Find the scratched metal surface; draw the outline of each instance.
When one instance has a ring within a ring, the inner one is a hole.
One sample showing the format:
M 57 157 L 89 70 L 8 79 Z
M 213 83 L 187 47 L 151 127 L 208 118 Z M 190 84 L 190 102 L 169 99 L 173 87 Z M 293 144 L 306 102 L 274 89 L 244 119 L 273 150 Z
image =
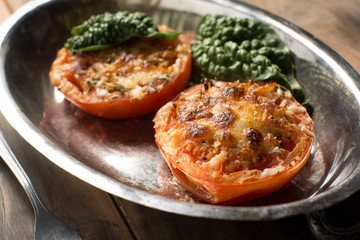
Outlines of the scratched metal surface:
M 263 11 L 235 1 L 195 1 L 191 0 L 143 1 L 94 1 L 69 0 L 65 1 L 32 1 L 17 12 L 3 25 L 0 34 L 1 51 L 0 60 L 0 91 L 1 111 L 10 124 L 31 144 L 51 161 L 81 179 L 112 194 L 147 206 L 166 211 L 193 216 L 224 219 L 253 220 L 275 219 L 297 214 L 304 214 L 324 208 L 342 200 L 358 189 L 360 185 L 359 172 L 359 107 L 360 99 L 359 84 L 360 76 L 341 57 L 315 38 L 292 24 Z M 273 26 L 285 42 L 296 55 L 297 78 L 304 87 L 306 94 L 312 105 L 316 139 L 310 159 L 302 171 L 286 186 L 274 194 L 262 199 L 237 206 L 220 206 L 203 203 L 184 189 L 172 175 L 155 144 L 152 115 L 123 120 L 105 120 L 88 115 L 72 105 L 49 83 L 48 72 L 57 50 L 62 46 L 71 28 L 93 14 L 108 11 L 118 10 L 143 11 L 153 16 L 156 22 L 166 24 L 179 31 L 194 31 L 201 15 L 208 13 L 244 17 L 255 17 Z

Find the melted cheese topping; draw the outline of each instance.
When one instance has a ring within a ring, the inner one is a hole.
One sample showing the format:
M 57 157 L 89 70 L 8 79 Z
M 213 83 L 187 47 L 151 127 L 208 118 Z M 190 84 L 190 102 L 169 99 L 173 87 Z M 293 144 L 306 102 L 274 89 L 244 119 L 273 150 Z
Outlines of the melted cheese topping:
M 65 82 L 69 82 L 77 86 L 82 98 L 86 101 L 96 101 L 96 99 L 132 98 L 141 99 L 148 94 L 159 90 L 174 79 L 179 73 L 182 66 L 180 58 L 184 57 L 190 51 L 189 44 L 182 43 L 170 44 L 164 44 L 164 42 L 158 39 L 150 39 L 134 38 L 125 43 L 115 47 L 99 51 L 89 52 L 79 52 L 72 56 L 69 54 L 59 54 L 60 57 L 54 62 L 50 75 L 51 80 L 54 85 L 59 87 L 61 92 L 66 86 Z M 63 49 L 60 51 L 69 51 Z
M 174 100 L 161 108 L 154 119 L 156 132 L 155 137 L 157 142 L 174 167 L 179 169 L 194 177 L 200 177 L 205 180 L 222 183 L 228 182 L 239 183 L 253 181 L 269 177 L 282 171 L 288 167 L 293 166 L 302 159 L 294 153 L 301 152 L 299 148 L 304 147 L 303 142 L 313 138 L 313 124 L 305 108 L 294 99 L 289 91 L 274 83 L 259 85 L 253 82 L 246 83 L 232 82 L 234 83 L 214 82 L 215 86 L 205 85 L 197 86 L 185 91 Z

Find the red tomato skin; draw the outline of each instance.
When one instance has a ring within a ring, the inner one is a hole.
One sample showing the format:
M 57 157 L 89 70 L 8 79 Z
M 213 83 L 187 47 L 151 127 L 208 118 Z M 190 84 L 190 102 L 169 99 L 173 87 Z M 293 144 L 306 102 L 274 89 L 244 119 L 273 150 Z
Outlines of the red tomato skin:
M 295 165 L 287 168 L 283 171 L 272 176 L 258 181 L 239 184 L 234 183 L 222 184 L 205 181 L 189 175 L 173 165 L 177 159 L 173 159 L 166 154 L 158 143 L 158 146 L 169 167 L 173 173 L 186 189 L 202 200 L 209 203 L 225 205 L 233 205 L 264 197 L 273 193 L 285 186 L 305 165 L 311 153 L 311 147 L 305 150 L 301 158 L 302 160 Z M 310 147 L 315 139 L 312 138 Z
M 304 133 L 301 138 L 303 138 L 295 145 L 292 141 L 288 147 L 291 152 L 288 159 L 299 158 L 294 165 L 287 165 L 284 170 L 268 177 L 259 180 L 240 183 L 228 182 L 224 183 L 208 180 L 204 180 L 200 174 L 195 176 L 180 167 L 176 162 L 182 162 L 181 154 L 175 155 L 178 157 L 175 157 L 166 153 L 159 142 L 155 140 L 158 147 L 173 174 L 182 184 L 185 188 L 203 201 L 215 204 L 230 205 L 242 203 L 267 196 L 275 192 L 283 187 L 291 181 L 294 177 L 305 165 L 309 158 L 315 137 Z M 181 94 L 191 94 L 199 91 L 199 87 L 195 86 L 187 89 Z M 180 98 L 180 94 L 171 101 L 176 101 Z

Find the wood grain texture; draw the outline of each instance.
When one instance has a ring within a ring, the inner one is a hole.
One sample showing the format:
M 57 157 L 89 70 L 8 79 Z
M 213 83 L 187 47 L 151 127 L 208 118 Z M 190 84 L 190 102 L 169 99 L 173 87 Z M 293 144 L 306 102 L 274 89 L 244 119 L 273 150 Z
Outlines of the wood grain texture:
M 244 0 L 242 1 L 266 10 L 287 20 L 297 25 L 310 33 L 328 45 L 343 57 L 360 73 L 360 44 L 358 44 L 360 37 L 360 2 L 357 0 L 346 0 L 344 1 L 332 0 L 254 0 Z
M 6 2 L 9 7 L 10 11 L 13 12 L 24 4 L 30 0 L 1 0 L 2 2 Z
M 34 216 L 31 205 L 25 193 L 20 185 L 4 162 L 0 160 L 0 218 L 0 239 L 31 239 L 33 234 Z M 23 226 L 19 228 L 12 226 Z
M 10 10 L 9 6 L 5 0 L 0 0 L 0 24 L 12 13 L 11 8 Z
M 263 222 L 237 221 L 225 221 L 221 220 L 197 218 L 168 213 L 149 208 L 123 200 L 116 198 L 118 203 L 126 213 L 131 228 L 137 239 L 152 240 L 169 240 L 204 239 L 208 240 L 237 239 L 253 239 L 259 240 L 264 239 L 291 240 L 310 240 L 314 239 L 308 227 L 304 216 L 300 216 L 292 217 L 275 221 Z

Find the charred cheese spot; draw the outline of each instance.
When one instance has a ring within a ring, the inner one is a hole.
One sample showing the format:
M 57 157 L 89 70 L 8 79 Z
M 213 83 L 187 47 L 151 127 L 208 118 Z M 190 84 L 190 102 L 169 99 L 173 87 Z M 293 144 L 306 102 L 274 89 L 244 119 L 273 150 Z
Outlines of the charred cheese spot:
M 198 138 L 205 137 L 208 132 L 208 130 L 205 126 L 197 125 L 192 125 L 188 128 L 187 132 L 189 137 L 196 138 Z
M 280 148 L 284 148 L 285 145 L 283 139 L 282 135 L 279 133 L 277 134 L 275 134 L 274 139 L 276 142 L 277 140 L 277 144 Z
M 226 97 L 233 98 L 239 97 L 243 96 L 245 90 L 243 89 L 245 88 L 239 87 L 232 87 L 228 86 L 230 87 L 225 87 L 221 90 L 221 94 Z
M 260 146 L 261 143 L 263 139 L 261 132 L 260 133 L 257 129 L 251 128 L 249 128 L 244 130 L 244 134 L 248 144 L 248 147 L 253 150 L 257 150 Z
M 203 100 L 202 103 L 205 105 L 203 106 L 207 106 L 211 107 L 216 104 L 218 104 L 224 101 L 220 100 L 222 99 L 210 97 L 206 96 Z
M 192 121 L 196 119 L 207 118 L 208 118 L 212 117 L 212 113 L 208 111 L 207 110 L 206 108 L 202 106 L 198 107 L 195 106 L 194 108 L 189 107 L 181 106 L 178 111 L 179 117 L 182 121 L 186 122 L 187 121 Z
M 216 115 L 214 120 L 215 124 L 221 127 L 223 127 L 227 126 L 232 123 L 235 118 L 235 115 L 231 109 L 227 109 L 227 108 L 225 109 Z
M 224 145 L 233 145 L 235 139 L 233 135 L 229 132 L 223 132 L 220 136 L 219 138 L 219 142 Z

